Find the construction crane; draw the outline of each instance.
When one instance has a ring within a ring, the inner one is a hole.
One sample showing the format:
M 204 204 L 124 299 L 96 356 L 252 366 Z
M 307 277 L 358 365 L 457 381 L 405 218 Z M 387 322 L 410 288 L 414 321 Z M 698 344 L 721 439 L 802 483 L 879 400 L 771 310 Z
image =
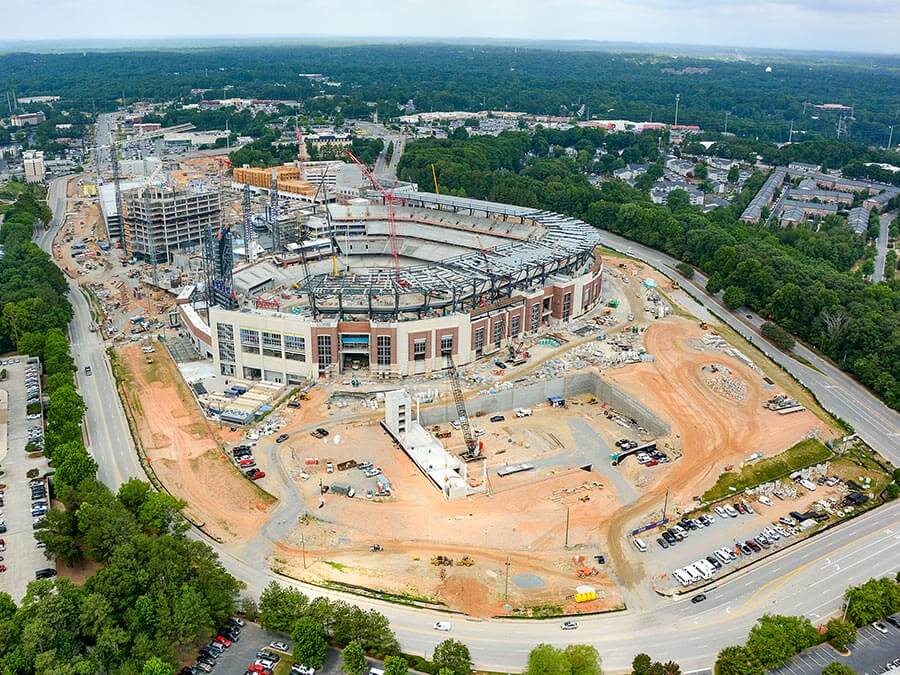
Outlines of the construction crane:
M 295 123 L 295 131 L 298 148 L 297 160 L 300 177 L 301 179 L 305 179 L 305 165 L 308 160 L 309 159 L 304 137 L 299 123 Z
M 388 216 L 389 238 L 394 275 L 395 282 L 401 287 L 407 287 L 408 283 L 400 279 L 399 252 L 399 248 L 397 238 L 395 212 L 394 206 L 395 200 L 393 189 L 389 190 L 385 189 L 364 163 L 351 152 L 347 150 L 346 154 L 351 160 L 359 166 L 364 175 L 371 183 L 374 189 L 380 193 L 387 208 Z
M 439 195 L 440 193 L 438 182 L 436 175 L 436 171 L 434 163 L 432 163 L 431 168 L 433 179 L 435 191 L 435 193 Z
M 480 457 L 481 452 L 477 442 L 472 433 L 465 404 L 460 382 L 459 374 L 453 361 L 452 354 L 448 352 L 446 356 L 450 371 L 451 386 L 453 394 L 460 426 L 464 437 L 466 449 L 461 456 L 466 461 L 471 461 Z

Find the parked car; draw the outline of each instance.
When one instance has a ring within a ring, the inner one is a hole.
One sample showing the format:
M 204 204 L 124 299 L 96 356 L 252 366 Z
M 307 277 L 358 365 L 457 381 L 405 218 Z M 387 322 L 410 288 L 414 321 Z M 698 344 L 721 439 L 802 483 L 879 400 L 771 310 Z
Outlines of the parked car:
M 84 367 L 84 369 L 85 375 L 89 376 L 92 375 L 92 369 L 90 365 Z
M 35 571 L 35 579 L 48 579 L 56 576 L 57 572 L 56 569 L 50 568 L 45 568 Z
M 282 443 L 289 439 L 289 435 L 285 433 L 281 433 L 276 439 L 276 443 Z
M 266 473 L 258 468 L 252 468 L 246 472 L 247 477 L 254 481 L 265 477 Z
M 505 417 L 502 415 L 495 415 L 491 417 L 490 418 L 490 422 L 495 423 L 497 423 L 505 421 Z
M 278 651 L 287 652 L 290 650 L 288 644 L 283 641 L 274 641 L 269 644 L 270 648 L 278 650 Z
M 562 630 L 572 630 L 577 629 L 578 624 L 574 621 L 569 620 L 564 622 L 560 626 Z
M 887 635 L 889 632 L 888 628 L 884 624 L 880 622 L 876 622 L 872 624 L 875 629 L 881 633 Z M 4 567 L 1 564 L 0 567 Z

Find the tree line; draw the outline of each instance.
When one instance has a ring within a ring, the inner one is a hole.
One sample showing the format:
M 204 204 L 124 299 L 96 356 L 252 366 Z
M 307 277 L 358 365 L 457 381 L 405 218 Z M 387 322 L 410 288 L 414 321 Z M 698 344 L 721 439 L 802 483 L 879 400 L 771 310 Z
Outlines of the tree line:
M 862 270 L 852 268 L 865 244 L 838 221 L 826 222 L 820 230 L 806 224 L 794 229 L 744 223 L 738 217 L 766 176 L 753 175 L 732 205 L 704 214 L 689 205 L 686 193 L 673 191 L 666 206 L 650 203 L 647 193 L 616 180 L 605 181 L 597 189 L 589 183 L 573 159 L 535 156 L 527 133 L 508 132 L 495 137 L 477 137 L 469 139 L 422 139 L 408 144 L 399 165 L 400 178 L 417 182 L 421 189 L 432 190 L 431 165 L 435 165 L 441 192 L 555 211 L 565 213 L 657 249 L 703 270 L 709 276 L 708 291 L 716 293 L 724 290 L 726 302 L 733 307 L 745 305 L 819 350 L 870 388 L 890 406 L 900 410 L 900 284 L 896 278 L 876 286 L 865 281 Z

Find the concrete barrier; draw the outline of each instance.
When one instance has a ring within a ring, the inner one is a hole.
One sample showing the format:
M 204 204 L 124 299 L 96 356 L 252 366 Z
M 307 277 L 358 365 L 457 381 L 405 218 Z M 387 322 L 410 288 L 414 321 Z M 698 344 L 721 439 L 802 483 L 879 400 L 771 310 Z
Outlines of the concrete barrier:
M 591 394 L 618 412 L 633 419 L 652 436 L 658 437 L 670 434 L 670 427 L 645 406 L 602 377 L 595 371 L 585 371 L 521 385 L 489 395 L 482 395 L 467 400 L 465 405 L 471 419 L 479 413 L 486 415 L 507 412 L 520 407 L 532 407 L 546 402 L 549 397 L 555 396 L 568 398 L 584 394 Z M 452 401 L 420 409 L 420 423 L 425 426 L 449 422 L 457 418 L 455 405 Z

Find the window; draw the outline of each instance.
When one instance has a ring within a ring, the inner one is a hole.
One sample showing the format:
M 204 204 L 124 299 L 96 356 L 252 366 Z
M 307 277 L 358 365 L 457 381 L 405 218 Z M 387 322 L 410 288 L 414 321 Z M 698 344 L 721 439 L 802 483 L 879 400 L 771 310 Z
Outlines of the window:
M 233 343 L 234 339 L 234 335 L 233 326 L 229 324 L 221 323 L 217 323 L 217 334 L 219 341 L 227 341 Z
M 259 331 L 250 329 L 240 328 L 240 336 L 242 351 L 248 353 L 253 353 L 258 354 L 260 350 L 260 340 Z
M 305 340 L 303 337 L 285 334 L 283 337 L 284 342 L 285 358 L 291 360 L 302 362 L 306 362 L 305 349 Z
M 484 327 L 479 327 L 475 333 L 475 348 L 476 352 L 480 354 L 483 349 L 484 345 Z
M 515 315 L 511 317 L 511 324 L 510 333 L 513 338 L 517 338 L 519 336 L 520 330 L 521 317 L 519 315 Z
M 391 355 L 392 349 L 391 340 L 391 336 L 386 335 L 377 336 L 376 345 L 376 361 L 378 366 L 390 367 L 391 363 Z
M 498 320 L 499 321 L 495 321 L 493 328 L 493 343 L 495 348 L 499 348 L 502 344 L 503 328 L 503 322 Z
M 219 348 L 219 356 L 220 362 L 224 362 L 235 363 L 235 351 L 233 343 L 223 342 L 220 341 L 218 346 Z
M 531 308 L 530 327 L 530 331 L 533 332 L 537 331 L 539 324 L 541 307 L 540 303 L 535 303 Z
M 264 331 L 262 333 L 262 343 L 264 347 L 274 347 L 281 348 L 282 344 L 282 338 L 281 334 Z
M 453 349 L 453 335 L 445 335 L 441 337 L 441 342 L 440 347 L 441 351 L 441 355 L 452 355 Z
M 426 338 L 418 338 L 414 340 L 413 347 L 413 356 L 414 360 L 424 360 L 426 353 Z
M 562 316 L 563 320 L 568 320 L 571 315 L 571 307 L 572 293 L 567 293 L 563 295 Z
M 331 351 L 332 347 L 332 340 L 330 335 L 319 335 L 317 338 L 317 349 L 318 369 L 320 373 L 325 373 L 330 367 L 332 363 L 332 355 Z

